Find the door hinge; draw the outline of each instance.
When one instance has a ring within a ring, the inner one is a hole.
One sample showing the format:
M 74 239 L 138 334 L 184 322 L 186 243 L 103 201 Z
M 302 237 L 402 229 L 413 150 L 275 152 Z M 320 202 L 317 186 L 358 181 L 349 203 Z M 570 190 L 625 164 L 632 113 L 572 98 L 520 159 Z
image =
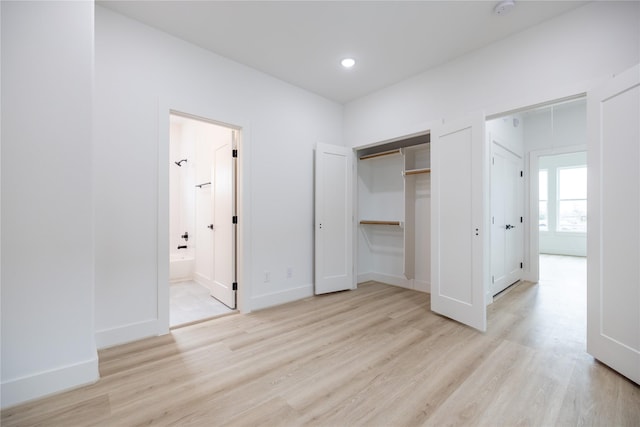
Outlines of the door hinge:
M 495 278 L 496 277 L 492 276 L 492 283 L 495 283 Z
M 238 156 L 238 151 L 237 149 L 233 149 L 232 152 L 232 156 L 233 158 L 237 158 Z
M 238 222 L 238 218 L 237 216 L 233 216 L 232 218 L 232 222 L 233 224 L 237 224 Z
M 520 177 L 523 177 L 523 171 L 520 171 Z
M 495 217 L 492 217 L 492 224 L 495 224 Z
M 523 218 L 521 215 L 520 220 L 520 222 L 523 223 Z
M 523 268 L 523 264 L 521 261 L 520 266 L 521 270 Z
M 495 165 L 495 157 L 492 157 L 492 164 Z
M 237 290 L 238 283 L 237 282 L 233 282 L 232 286 L 232 290 L 234 291 L 238 291 Z

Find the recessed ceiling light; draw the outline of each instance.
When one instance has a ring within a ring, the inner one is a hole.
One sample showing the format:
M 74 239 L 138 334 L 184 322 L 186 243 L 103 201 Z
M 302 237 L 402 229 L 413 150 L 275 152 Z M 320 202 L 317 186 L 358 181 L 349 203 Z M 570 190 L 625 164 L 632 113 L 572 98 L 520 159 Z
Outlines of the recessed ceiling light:
M 341 65 L 346 68 L 352 68 L 355 64 L 355 60 L 352 58 L 346 58 L 341 61 Z

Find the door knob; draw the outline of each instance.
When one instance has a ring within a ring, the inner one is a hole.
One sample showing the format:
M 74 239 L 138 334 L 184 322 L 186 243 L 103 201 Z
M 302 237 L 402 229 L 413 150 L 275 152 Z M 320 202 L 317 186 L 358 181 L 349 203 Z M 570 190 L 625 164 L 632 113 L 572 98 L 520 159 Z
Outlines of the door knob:
M 211 230 L 215 229 L 214 228 L 214 225 L 213 224 L 209 224 L 207 227 L 208 228 Z
M 508 224 L 504 227 L 508 230 L 514 228 L 515 228 L 515 226 Z

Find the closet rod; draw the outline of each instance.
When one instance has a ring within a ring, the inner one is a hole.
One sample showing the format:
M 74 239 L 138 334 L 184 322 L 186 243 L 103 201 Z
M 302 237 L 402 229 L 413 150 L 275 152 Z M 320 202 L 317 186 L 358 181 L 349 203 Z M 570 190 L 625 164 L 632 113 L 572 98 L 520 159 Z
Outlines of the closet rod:
M 360 156 L 360 160 L 370 159 L 372 158 L 400 153 L 401 153 L 401 149 L 396 149 L 394 150 L 393 150 L 365 155 L 361 157 Z
M 431 172 L 430 168 L 426 168 L 422 169 L 416 169 L 403 171 L 405 176 L 410 175 L 422 174 L 429 173 Z
M 366 220 L 362 220 L 361 219 L 360 224 L 374 225 L 391 225 L 398 226 L 402 224 L 398 221 L 386 221 Z

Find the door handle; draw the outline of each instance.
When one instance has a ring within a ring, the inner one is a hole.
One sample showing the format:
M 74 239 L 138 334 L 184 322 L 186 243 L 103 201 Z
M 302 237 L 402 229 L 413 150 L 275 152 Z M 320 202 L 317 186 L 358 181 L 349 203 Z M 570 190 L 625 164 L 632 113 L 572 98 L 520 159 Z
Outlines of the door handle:
M 211 230 L 215 229 L 214 228 L 214 225 L 213 224 L 209 224 L 207 227 L 208 228 Z

